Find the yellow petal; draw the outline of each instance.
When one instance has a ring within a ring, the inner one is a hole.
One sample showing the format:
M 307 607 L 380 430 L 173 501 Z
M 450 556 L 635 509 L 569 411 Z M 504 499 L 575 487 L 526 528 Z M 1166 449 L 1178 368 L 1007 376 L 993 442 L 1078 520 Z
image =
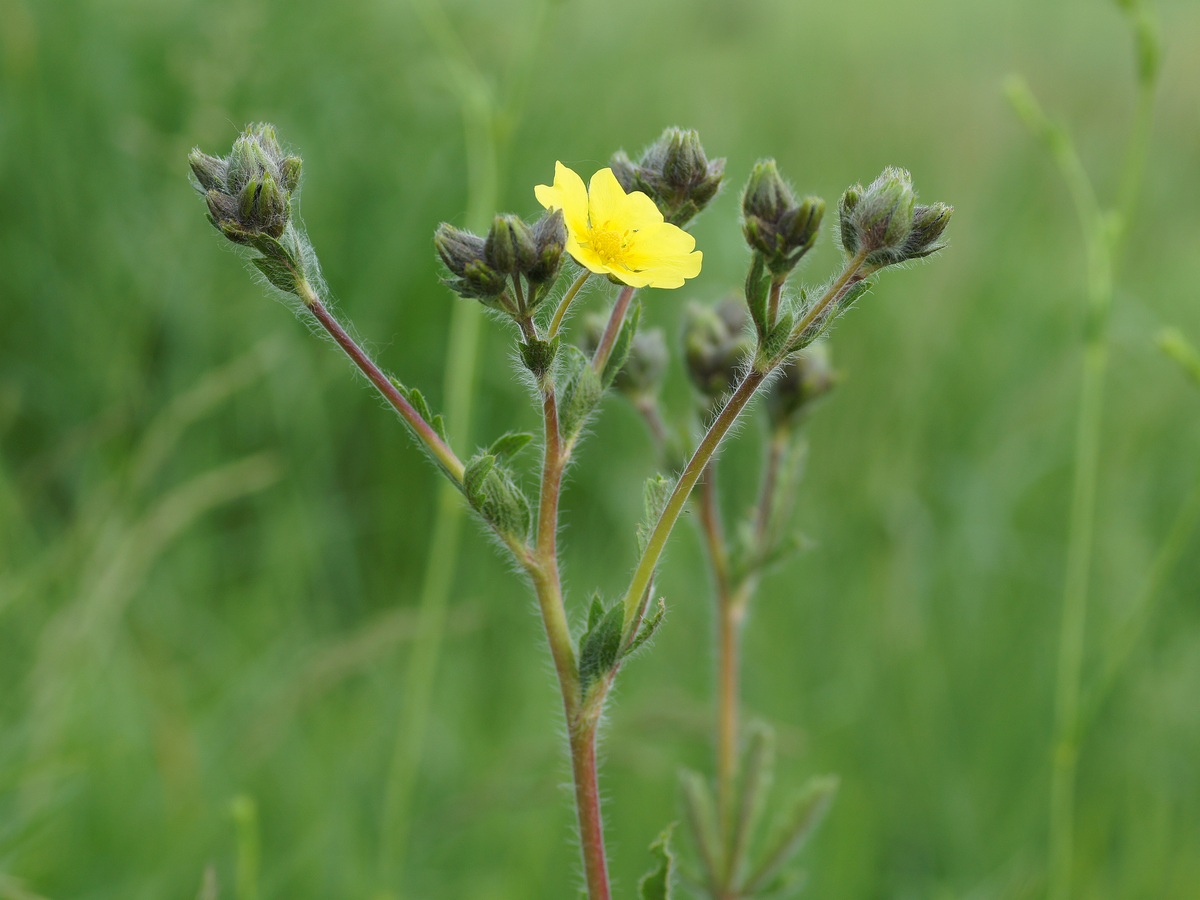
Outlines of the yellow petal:
M 578 242 L 586 239 L 588 228 L 588 195 L 586 187 L 579 175 L 559 161 L 556 165 L 554 182 L 552 186 L 540 185 L 535 186 L 535 197 L 546 209 L 561 209 L 570 234 Z
M 596 171 L 590 181 L 588 191 L 589 221 L 592 227 L 615 230 L 624 230 L 630 227 L 625 224 L 626 202 L 627 196 L 610 168 L 606 168 Z
M 644 193 L 639 191 L 635 191 L 628 194 L 623 201 L 622 218 L 622 227 L 627 230 L 639 231 L 649 229 L 653 229 L 664 224 L 663 215 L 652 199 Z

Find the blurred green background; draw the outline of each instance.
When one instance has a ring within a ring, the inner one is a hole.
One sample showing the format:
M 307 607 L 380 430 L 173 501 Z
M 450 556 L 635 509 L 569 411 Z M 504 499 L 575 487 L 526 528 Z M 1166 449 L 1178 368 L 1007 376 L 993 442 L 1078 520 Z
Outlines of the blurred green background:
M 462 117 L 447 62 L 406 2 L 283 0 L 0 0 L 0 814 L 0 898 L 191 898 L 211 863 L 227 898 L 569 898 L 578 880 L 558 702 L 537 617 L 521 583 L 468 522 L 404 848 L 380 847 L 381 796 L 406 696 L 404 677 L 436 495 L 433 472 L 347 363 L 254 285 L 208 224 L 185 176 L 190 147 L 223 153 L 246 121 L 271 120 L 307 163 L 302 211 L 336 299 L 386 367 L 442 405 L 442 365 L 453 298 L 439 285 L 430 234 L 440 220 L 462 224 L 468 203 Z M 727 156 L 730 187 L 695 227 L 706 271 L 684 291 L 647 293 L 645 319 L 674 333 L 686 299 L 715 299 L 740 283 L 747 257 L 737 226 L 738 188 L 756 158 L 773 155 L 801 190 L 833 198 L 890 163 L 910 167 L 924 198 L 956 204 L 950 250 L 932 263 L 888 276 L 832 338 L 845 383 L 816 416 L 799 517 L 816 548 L 767 580 L 746 640 L 746 707 L 780 729 L 781 784 L 836 771 L 843 790 L 805 861 L 812 898 L 1036 897 L 1043 891 L 1054 683 L 1082 327 L 1084 265 L 1077 227 L 1057 173 L 1002 101 L 1003 77 L 1018 70 L 1070 128 L 1105 194 L 1116 180 L 1133 99 L 1132 44 L 1116 7 L 1103 1 L 575 2 L 553 5 L 500 172 L 500 206 L 529 214 L 557 158 L 589 173 L 621 145 L 634 152 L 672 123 L 698 128 L 711 155 Z M 1162 0 L 1167 55 L 1144 194 L 1116 297 L 1085 675 L 1091 685 L 1195 476 L 1200 436 L 1200 396 L 1153 346 L 1164 324 L 1200 337 L 1195 289 L 1200 189 L 1200 8 L 1191 0 Z M 1135 654 L 1095 719 L 1081 755 L 1076 872 L 1080 897 L 1200 897 L 1200 556 L 1195 538 L 1160 590 Z M 672 611 L 654 650 L 627 667 L 605 730 L 603 783 L 618 896 L 630 896 L 651 839 L 675 816 L 678 766 L 709 767 L 710 607 L 696 533 L 678 529 L 659 585 Z M 565 563 L 574 615 L 592 588 L 616 595 L 634 561 L 632 531 L 652 457 L 635 414 L 613 398 L 584 448 L 566 493 Z M 532 0 L 445 4 L 447 16 L 499 97 L 507 97 L 541 7 Z M 511 363 L 511 336 L 487 327 L 471 442 L 536 423 Z M 749 503 L 759 427 L 725 456 L 730 509 Z M 805 271 L 819 281 L 837 266 L 828 234 Z M 382 878 L 379 857 L 404 858 L 400 876 Z M 686 407 L 687 386 L 675 370 L 670 395 Z

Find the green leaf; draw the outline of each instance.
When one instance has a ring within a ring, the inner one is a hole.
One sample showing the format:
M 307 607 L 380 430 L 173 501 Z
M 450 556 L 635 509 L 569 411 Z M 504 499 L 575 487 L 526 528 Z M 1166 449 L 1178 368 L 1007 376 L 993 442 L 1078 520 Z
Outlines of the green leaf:
M 711 884 L 717 884 L 724 874 L 720 870 L 722 855 L 714 803 L 711 791 L 705 778 L 697 772 L 685 769 L 681 774 L 681 787 L 687 826 L 699 855 L 706 881 Z
M 832 775 L 811 779 L 802 790 L 791 811 L 768 843 L 770 849 L 751 877 L 746 882 L 745 893 L 753 895 L 772 882 L 783 868 L 799 851 L 821 822 L 828 811 L 838 787 L 838 779 Z
M 644 552 L 650 535 L 655 525 L 660 517 L 675 486 L 675 481 L 660 474 L 656 474 L 647 479 L 644 488 L 644 510 L 642 524 L 638 526 L 637 535 L 639 552 Z
M 581 640 L 579 658 L 580 692 L 585 694 L 592 683 L 608 674 L 615 666 L 619 659 L 623 633 L 623 605 L 619 602 L 613 604 L 585 634 Z
M 560 433 L 564 441 L 571 441 L 577 436 L 601 400 L 603 393 L 603 386 L 599 377 L 592 367 L 590 359 L 578 348 L 572 345 L 564 345 L 561 352 L 562 375 L 559 396 L 559 415 Z
M 641 303 L 637 302 L 630 313 L 626 317 L 614 343 L 601 375 L 601 383 L 605 389 L 611 386 L 614 380 L 628 359 L 640 320 L 642 308 Z
M 654 613 L 648 618 L 644 619 L 638 632 L 623 655 L 623 657 L 631 655 L 646 643 L 651 640 L 661 624 L 665 615 L 666 609 L 664 600 L 660 598 Z
M 474 504 L 481 502 L 483 495 L 483 488 L 485 480 L 495 467 L 497 460 L 495 456 L 490 454 L 477 454 L 469 460 L 464 470 L 463 487 L 468 499 Z
M 249 260 L 271 285 L 284 292 L 293 294 L 297 293 L 296 276 L 286 263 L 277 259 L 265 256 L 251 259 Z
M 557 355 L 560 345 L 560 336 L 556 335 L 552 340 L 546 341 L 535 338 L 519 344 L 522 360 L 526 368 L 536 376 L 540 377 L 550 370 Z
M 674 823 L 667 827 L 651 845 L 650 851 L 655 860 L 655 866 L 639 882 L 639 900 L 670 900 L 672 894 L 671 884 L 675 866 L 674 855 L 670 847 L 670 840 L 675 826 Z
M 585 632 L 593 629 L 602 617 L 605 611 L 600 593 L 598 591 L 593 593 L 588 612 L 588 617 Z
M 745 286 L 745 294 L 748 307 L 758 333 L 760 337 L 767 334 L 771 328 L 771 324 L 768 320 L 769 312 L 769 298 L 772 278 L 761 253 L 755 251 Z
M 760 354 L 764 359 L 772 360 L 786 353 L 790 335 L 794 324 L 794 316 L 790 310 L 782 310 L 780 314 L 777 323 L 771 331 L 762 341 Z
M 493 443 L 488 452 L 502 461 L 514 458 L 534 439 L 534 435 L 529 433 L 516 433 L 510 432 L 500 437 Z
M 523 539 L 528 535 L 532 522 L 532 511 L 530 502 L 508 469 L 498 463 L 496 456 L 489 453 L 478 453 L 465 466 L 463 480 L 463 491 L 472 507 L 499 532 Z

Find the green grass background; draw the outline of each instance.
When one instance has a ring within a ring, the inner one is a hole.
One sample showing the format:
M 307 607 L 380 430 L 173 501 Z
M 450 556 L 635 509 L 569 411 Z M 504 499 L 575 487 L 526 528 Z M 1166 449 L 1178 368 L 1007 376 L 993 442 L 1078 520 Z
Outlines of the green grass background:
M 558 703 L 536 614 L 521 582 L 469 524 L 399 880 L 378 877 L 380 797 L 407 688 L 403 678 L 435 501 L 435 477 L 396 422 L 342 360 L 253 284 L 210 227 L 184 176 L 191 146 L 223 153 L 244 122 L 269 119 L 306 159 L 302 212 L 339 306 L 389 369 L 439 402 L 451 296 L 439 286 L 430 237 L 439 220 L 462 223 L 467 203 L 462 122 L 443 60 L 405 2 L 292 0 L 0 0 L 0 898 L 192 898 L 211 863 L 227 898 L 570 898 L 578 881 Z M 1002 101 L 1002 78 L 1019 70 L 1078 138 L 1082 157 L 1110 196 L 1132 106 L 1132 50 L 1121 16 L 1104 1 L 578 2 L 556 4 L 501 174 L 502 207 L 530 214 L 557 158 L 590 172 L 620 145 L 635 151 L 670 123 L 698 127 L 711 154 L 727 156 L 730 187 L 695 227 L 706 270 L 683 291 L 648 293 L 645 319 L 674 333 L 686 299 L 715 299 L 740 283 L 747 258 L 737 224 L 738 188 L 755 159 L 771 154 L 801 190 L 827 197 L 893 163 L 910 168 L 924 197 L 955 204 L 951 249 L 933 263 L 888 276 L 832 338 L 845 381 L 811 425 L 812 455 L 798 515 L 816 548 L 767 580 L 746 638 L 746 707 L 779 728 L 781 785 L 836 771 L 843 790 L 804 862 L 812 898 L 1036 898 L 1043 890 L 1055 663 L 1082 326 L 1083 250 L 1059 176 Z M 1099 668 L 1197 471 L 1200 396 L 1153 346 L 1167 323 L 1200 337 L 1197 291 L 1200 190 L 1200 10 L 1192 0 L 1161 0 L 1167 56 L 1143 201 L 1117 288 L 1085 676 Z M 1081 756 L 1076 872 L 1080 897 L 1200 897 L 1200 547 L 1195 538 L 1161 590 L 1133 659 L 1092 725 Z M 693 530 L 674 536 L 660 583 L 671 613 L 654 649 L 626 668 L 605 731 L 603 781 L 618 896 L 630 897 L 650 841 L 676 814 L 678 766 L 709 766 L 709 592 Z M 608 401 L 566 491 L 565 565 L 575 616 L 592 588 L 615 597 L 634 561 L 632 531 L 651 458 L 637 418 L 616 399 Z M 537 12 L 531 0 L 446 4 L 463 42 L 502 92 Z M 503 329 L 487 328 L 472 442 L 535 423 Z M 759 431 L 753 424 L 725 458 L 730 507 L 748 503 Z M 235 884 L 240 839 L 231 801 L 242 795 L 257 807 L 257 831 L 242 818 L 241 854 L 261 854 L 257 884 Z M 805 271 L 819 281 L 837 265 L 828 234 Z M 682 374 L 673 371 L 670 396 L 686 404 Z

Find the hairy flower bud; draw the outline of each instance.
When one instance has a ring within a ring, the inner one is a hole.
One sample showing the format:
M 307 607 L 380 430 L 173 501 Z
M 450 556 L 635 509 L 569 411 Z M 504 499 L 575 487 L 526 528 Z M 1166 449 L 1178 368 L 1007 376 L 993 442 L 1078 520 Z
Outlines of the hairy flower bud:
M 531 284 L 537 286 L 553 284 L 560 272 L 567 235 L 567 231 L 562 210 L 556 209 L 544 214 L 533 226 L 533 239 L 535 247 L 535 257 L 532 265 L 525 270 L 524 274 Z
M 824 211 L 824 203 L 820 198 L 808 197 L 797 203 L 791 190 L 779 175 L 775 161 L 768 159 L 755 165 L 743 196 L 744 234 L 750 247 L 762 255 L 767 266 L 774 275 L 782 275 L 792 270 L 815 243 Z
M 824 344 L 818 343 L 793 356 L 782 368 L 776 380 L 771 383 L 766 399 L 766 409 L 773 427 L 788 427 L 797 425 L 803 420 L 816 402 L 836 386 L 841 377 L 831 366 L 828 352 Z
M 696 131 L 670 127 L 647 149 L 638 163 L 634 163 L 624 151 L 618 151 L 610 160 L 610 167 L 625 192 L 641 191 L 652 198 L 668 223 L 682 226 L 701 211 L 717 195 L 723 178 L 725 161 L 721 159 L 709 161 Z
M 686 310 L 683 336 L 684 356 L 689 377 L 700 392 L 710 399 L 717 399 L 732 389 L 753 354 L 754 345 L 746 331 L 748 316 L 744 304 L 739 300 L 728 299 L 714 307 L 692 304 Z
M 272 126 L 260 124 L 247 127 L 235 141 L 229 157 L 224 159 L 211 156 L 195 148 L 189 156 L 189 163 L 199 191 L 205 196 L 211 223 L 231 240 L 243 244 L 282 239 L 290 223 L 290 199 L 299 184 L 301 165 L 300 157 L 284 156 Z
M 845 192 L 839 205 L 840 228 L 843 247 L 848 255 L 865 254 L 865 265 L 874 269 L 930 255 L 945 246 L 939 242 L 954 209 L 944 204 L 917 206 L 910 174 L 902 169 L 889 167 L 869 186 L 854 185 Z
M 443 279 L 444 283 L 460 296 L 486 301 L 498 299 L 505 292 L 506 282 L 504 274 L 493 269 L 486 260 L 486 239 L 443 222 L 435 232 L 434 244 L 439 256 L 453 277 Z
M 518 275 L 532 267 L 536 261 L 537 251 L 532 230 L 520 217 L 512 214 L 497 215 L 485 241 L 485 255 L 487 263 L 492 269 L 509 276 Z
M 188 162 L 197 183 L 205 191 L 216 190 L 225 191 L 228 172 L 228 163 L 223 159 L 214 157 L 204 153 L 197 148 L 189 154 Z

